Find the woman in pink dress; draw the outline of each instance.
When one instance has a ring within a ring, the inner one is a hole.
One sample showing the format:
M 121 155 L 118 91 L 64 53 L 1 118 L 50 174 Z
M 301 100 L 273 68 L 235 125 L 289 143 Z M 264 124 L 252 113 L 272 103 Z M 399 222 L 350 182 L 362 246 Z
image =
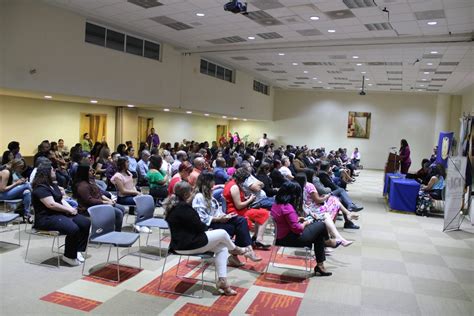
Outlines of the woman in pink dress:
M 341 210 L 350 219 L 358 219 L 358 214 L 350 212 L 342 205 L 338 198 L 329 194 L 320 196 L 312 182 L 307 181 L 307 177 L 305 173 L 298 173 L 295 178 L 295 181 L 299 183 L 302 188 L 302 209 L 306 216 L 311 216 L 317 220 L 324 222 L 330 236 L 336 238 L 336 241 L 340 241 L 345 248 L 354 242 L 346 239 L 338 232 L 334 222 L 339 211 Z

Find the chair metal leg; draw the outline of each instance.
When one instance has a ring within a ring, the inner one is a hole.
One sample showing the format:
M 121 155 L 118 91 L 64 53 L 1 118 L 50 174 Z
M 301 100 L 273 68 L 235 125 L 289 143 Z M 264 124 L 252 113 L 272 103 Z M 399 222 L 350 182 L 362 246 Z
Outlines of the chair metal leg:
M 29 234 L 29 236 L 26 250 L 25 257 L 25 262 L 28 263 L 29 263 L 28 259 L 29 245 L 30 247 L 31 234 Z
M 142 258 L 140 250 L 139 252 L 139 266 L 140 270 L 142 266 Z M 139 245 L 139 250 L 141 247 L 141 241 L 139 237 L 138 239 Z
M 159 245 L 159 254 L 161 258 L 162 255 L 162 245 L 161 240 L 162 242 L 161 235 L 161 228 L 158 228 L 159 243 L 158 247 Z
M 110 259 L 110 256 L 112 245 L 110 245 L 108 253 L 107 262 L 105 263 L 108 263 Z
M 168 254 L 165 258 L 165 260 L 163 264 L 162 271 L 160 278 L 159 284 L 158 287 L 158 291 L 162 291 L 161 289 L 161 285 L 164 273 L 165 267 L 167 260 Z
M 176 268 L 176 272 L 175 276 L 178 276 L 178 273 L 181 261 L 182 256 L 180 254 L 179 257 L 178 263 Z
M 51 248 L 51 252 L 54 253 L 54 248 L 56 236 L 53 236 L 53 239 Z
M 117 282 L 120 283 L 120 262 L 119 251 L 119 247 L 116 247 L 117 263 Z
M 59 254 L 60 248 L 60 243 L 59 238 L 60 240 L 59 236 L 56 237 L 57 245 L 57 267 L 60 268 L 60 252 Z
M 88 245 L 87 243 L 86 247 L 84 259 L 84 263 L 82 265 L 82 275 L 85 276 L 85 274 L 84 273 L 87 259 Z
M 18 226 L 18 235 L 19 233 L 18 238 L 18 246 L 21 246 L 21 227 L 20 229 L 21 224 L 19 221 Z M 26 232 L 26 227 L 25 230 Z

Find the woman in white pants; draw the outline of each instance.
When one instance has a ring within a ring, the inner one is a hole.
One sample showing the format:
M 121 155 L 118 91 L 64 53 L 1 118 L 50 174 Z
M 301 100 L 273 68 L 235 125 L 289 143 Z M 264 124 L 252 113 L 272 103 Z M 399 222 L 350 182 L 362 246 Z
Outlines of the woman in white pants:
M 227 281 L 227 261 L 229 254 L 236 255 L 244 255 L 248 249 L 238 247 L 234 244 L 225 230 L 219 229 L 207 231 L 207 226 L 202 223 L 196 211 L 192 208 L 191 203 L 193 198 L 191 185 L 187 182 L 181 181 L 175 185 L 174 194 L 164 202 L 165 209 L 166 213 L 165 218 L 169 225 L 171 237 L 170 249 L 180 254 L 187 255 L 199 253 L 210 252 L 215 253 L 215 264 L 218 276 L 216 287 L 228 296 L 238 294 L 230 286 Z

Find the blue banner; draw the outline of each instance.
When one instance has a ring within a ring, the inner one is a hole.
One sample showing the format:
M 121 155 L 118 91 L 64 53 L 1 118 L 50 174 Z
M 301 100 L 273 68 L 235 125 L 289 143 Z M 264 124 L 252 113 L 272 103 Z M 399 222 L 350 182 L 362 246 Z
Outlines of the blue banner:
M 438 143 L 437 156 L 436 163 L 438 163 L 442 165 L 446 168 L 447 167 L 447 163 L 448 157 L 450 154 L 454 133 L 452 132 L 440 132 Z

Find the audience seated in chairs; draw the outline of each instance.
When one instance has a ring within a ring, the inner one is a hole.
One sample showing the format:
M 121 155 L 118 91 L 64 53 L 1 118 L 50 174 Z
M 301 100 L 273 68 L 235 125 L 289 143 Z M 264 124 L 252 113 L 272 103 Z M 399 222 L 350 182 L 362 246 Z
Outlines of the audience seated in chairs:
M 324 222 L 310 220 L 303 217 L 299 217 L 296 211 L 296 204 L 301 195 L 301 188 L 297 183 L 288 181 L 283 184 L 276 196 L 276 204 L 272 206 L 271 213 L 277 228 L 277 245 L 291 247 L 305 247 L 314 248 L 317 264 L 314 270 L 315 275 L 328 276 L 333 275 L 324 268 L 325 257 L 325 246 L 336 248 L 340 243 L 333 239 L 330 239 Z
M 276 194 L 278 190 L 277 189 L 273 187 L 273 183 L 272 180 L 269 175 L 270 175 L 270 164 L 264 161 L 260 165 L 257 170 L 256 177 L 259 181 L 263 183 L 263 189 L 267 197 L 274 197 Z
M 235 214 L 225 214 L 216 199 L 212 198 L 212 189 L 214 186 L 214 176 L 211 172 L 205 171 L 200 174 L 196 183 L 195 194 L 192 203 L 193 208 L 197 211 L 202 222 L 211 229 L 223 229 L 228 233 L 231 238 L 235 235 L 235 244 L 240 247 L 248 249 L 244 256 L 254 261 L 260 261 L 261 259 L 254 254 L 252 247 L 252 241 L 250 237 L 249 230 L 246 218 Z M 228 263 L 230 265 L 239 267 L 245 264 L 239 261 L 237 254 L 229 257 Z
M 165 218 L 169 225 L 171 237 L 170 249 L 178 254 L 187 255 L 209 252 L 215 253 L 215 264 L 218 278 L 216 286 L 220 290 L 227 296 L 233 296 L 238 293 L 229 286 L 227 279 L 227 262 L 229 254 L 234 255 L 246 255 L 247 249 L 236 246 L 232 241 L 226 231 L 222 229 L 208 230 L 208 227 L 202 223 L 198 214 L 190 204 L 193 198 L 192 187 L 189 183 L 182 181 L 175 185 L 174 194 L 165 201 Z
M 280 188 L 283 183 L 289 180 L 285 177 L 284 177 L 280 170 L 282 166 L 282 162 L 280 160 L 276 159 L 273 163 L 273 167 L 270 173 L 270 177 L 274 188 Z
M 63 261 L 72 266 L 77 266 L 85 261 L 81 252 L 85 251 L 89 234 L 90 226 L 90 221 L 82 215 L 78 214 L 76 209 L 70 206 L 67 202 L 63 200 L 63 195 L 58 185 L 54 183 L 55 177 L 55 171 L 51 168 L 38 168 L 33 184 L 32 204 L 35 210 L 35 217 L 34 228 L 41 230 L 54 230 L 66 235 L 64 256 L 62 258 Z
M 23 204 L 23 209 L 19 212 L 25 222 L 32 223 L 30 211 L 31 201 L 31 187 L 26 178 L 22 178 L 21 174 L 24 170 L 26 166 L 22 159 L 14 159 L 7 163 L 5 168 L 0 173 L 0 200 L 8 200 L 21 199 Z
M 255 248 L 269 249 L 270 245 L 264 243 L 263 237 L 269 217 L 269 212 L 262 208 L 257 209 L 249 207 L 255 199 L 255 195 L 252 194 L 246 198 L 244 194 L 243 184 L 250 175 L 247 169 L 243 168 L 238 168 L 232 179 L 226 183 L 223 193 L 227 208 L 227 214 L 232 214 L 234 213 L 240 216 L 246 217 L 250 228 L 254 227 L 254 235 L 252 238 L 254 241 Z
M 141 158 L 137 165 L 137 174 L 138 178 L 137 183 L 140 186 L 148 186 L 149 182 L 148 184 L 147 174 L 149 170 L 149 168 L 150 162 L 149 162 L 151 155 L 149 151 L 145 149 L 143 151 L 142 149 L 140 156 Z
M 133 197 L 141 194 L 136 188 L 133 181 L 132 175 L 129 171 L 129 160 L 125 157 L 120 157 L 117 162 L 117 171 L 111 179 L 111 183 L 112 183 L 116 186 L 118 196 L 117 201 L 118 204 L 129 206 L 134 206 L 135 204 Z
M 251 174 L 253 169 L 251 165 L 248 161 L 243 161 L 240 167 L 246 169 L 249 173 L 249 175 L 245 181 L 242 185 L 244 192 L 247 196 L 255 195 L 255 199 L 250 205 L 250 207 L 258 209 L 259 208 L 264 208 L 269 210 L 274 203 L 274 197 L 267 197 L 267 196 L 264 190 L 264 183 L 260 181 Z
M 105 204 L 113 206 L 115 213 L 115 231 L 121 231 L 125 208 L 120 205 L 116 205 L 114 201 L 106 196 L 94 182 L 92 168 L 88 165 L 80 165 L 77 170 L 72 188 L 73 193 L 73 197 L 77 199 L 78 205 L 78 212 L 84 216 L 89 217 L 87 210 L 90 206 Z
M 311 180 L 313 172 L 307 169 L 307 173 L 298 173 L 295 179 L 302 189 L 301 204 L 301 208 L 306 216 L 312 216 L 315 220 L 324 222 L 328 230 L 329 235 L 342 243 L 344 247 L 348 246 L 353 243 L 345 239 L 338 231 L 334 222 L 340 210 L 342 211 L 346 220 L 350 221 L 359 218 L 357 214 L 349 212 L 341 203 L 338 198 L 329 194 L 320 196 L 317 191 Z
M 135 149 L 132 147 L 128 147 L 126 150 L 126 156 L 128 160 L 129 164 L 128 165 L 128 170 L 132 175 L 133 178 L 137 178 L 137 166 L 138 164 L 134 156 L 135 152 Z

